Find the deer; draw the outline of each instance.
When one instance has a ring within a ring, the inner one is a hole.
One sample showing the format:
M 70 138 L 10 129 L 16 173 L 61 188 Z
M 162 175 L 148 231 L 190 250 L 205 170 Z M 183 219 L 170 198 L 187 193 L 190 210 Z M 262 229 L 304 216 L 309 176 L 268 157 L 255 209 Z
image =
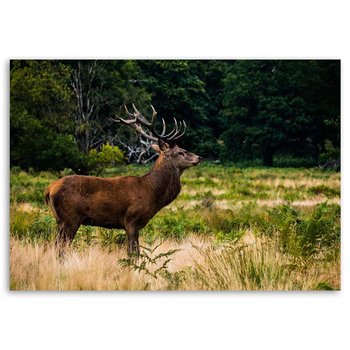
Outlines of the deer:
M 79 175 L 69 175 L 55 181 L 46 188 L 44 193 L 45 201 L 57 222 L 57 233 L 55 245 L 61 258 L 64 254 L 66 247 L 70 245 L 81 225 L 94 226 L 112 229 L 122 229 L 126 231 L 127 239 L 127 251 L 129 257 L 136 257 L 140 256 L 139 232 L 162 208 L 174 201 L 181 191 L 180 177 L 185 169 L 197 165 L 202 161 L 201 157 L 178 146 L 177 141 L 185 134 L 187 126 L 185 121 L 178 122 L 174 117 L 174 126 L 168 134 L 166 124 L 162 117 L 162 131 L 158 134 L 154 125 L 157 113 L 151 104 L 152 116 L 150 121 L 139 112 L 133 103 L 133 112 L 129 112 L 128 108 L 124 105 L 127 116 L 127 120 L 115 115 L 116 119 L 111 118 L 114 122 L 123 124 L 133 129 L 147 139 L 152 141 L 152 147 L 159 155 L 150 171 L 142 176 L 119 176 L 107 178 Z

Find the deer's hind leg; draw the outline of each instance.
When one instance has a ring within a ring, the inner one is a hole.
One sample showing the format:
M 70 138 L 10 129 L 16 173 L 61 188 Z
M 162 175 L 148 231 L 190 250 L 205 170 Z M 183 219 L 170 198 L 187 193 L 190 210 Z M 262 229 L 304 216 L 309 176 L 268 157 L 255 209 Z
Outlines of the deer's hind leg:
M 63 258 L 66 249 L 71 243 L 74 238 L 76 233 L 80 226 L 80 223 L 75 224 L 73 223 L 58 222 L 58 230 L 55 243 L 59 258 Z

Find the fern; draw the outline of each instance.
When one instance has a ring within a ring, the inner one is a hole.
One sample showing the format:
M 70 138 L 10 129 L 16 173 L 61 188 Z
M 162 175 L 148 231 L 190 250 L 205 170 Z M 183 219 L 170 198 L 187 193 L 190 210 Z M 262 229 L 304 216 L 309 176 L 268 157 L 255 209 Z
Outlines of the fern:
M 140 246 L 143 250 L 138 257 L 132 257 L 118 260 L 118 264 L 125 268 L 130 268 L 135 271 L 139 272 L 143 272 L 148 275 L 156 279 L 161 276 L 164 277 L 165 275 L 169 276 L 168 265 L 172 259 L 170 257 L 174 255 L 178 251 L 181 249 L 173 249 L 155 255 L 155 251 L 161 246 L 162 242 L 153 248 Z M 153 270 L 152 267 L 158 264 L 162 264 L 157 269 Z

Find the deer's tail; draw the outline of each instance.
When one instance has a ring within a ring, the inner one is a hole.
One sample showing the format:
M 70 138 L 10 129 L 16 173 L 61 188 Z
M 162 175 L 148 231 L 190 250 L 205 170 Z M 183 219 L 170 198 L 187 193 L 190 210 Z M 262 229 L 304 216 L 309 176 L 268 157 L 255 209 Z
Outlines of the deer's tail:
M 57 214 L 57 212 L 53 202 L 53 199 L 51 194 L 51 190 L 52 184 L 45 189 L 44 194 L 45 203 L 47 204 L 50 209 L 53 215 L 57 222 L 59 221 L 59 217 Z
M 45 189 L 44 194 L 44 196 L 46 205 L 49 205 L 50 203 L 50 190 L 51 186 L 49 186 Z

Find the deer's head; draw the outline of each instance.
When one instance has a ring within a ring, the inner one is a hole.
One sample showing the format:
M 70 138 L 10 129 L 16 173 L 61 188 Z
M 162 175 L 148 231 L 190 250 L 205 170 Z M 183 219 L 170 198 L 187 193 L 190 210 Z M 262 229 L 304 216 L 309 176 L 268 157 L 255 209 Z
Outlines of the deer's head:
M 201 157 L 184 149 L 177 146 L 176 141 L 185 134 L 187 126 L 184 120 L 179 122 L 174 118 L 174 129 L 167 134 L 165 120 L 162 118 L 163 129 L 161 133 L 157 132 L 154 127 L 155 118 L 157 113 L 152 105 L 151 107 L 153 112 L 152 117 L 150 122 L 138 111 L 133 104 L 134 113 L 130 113 L 126 106 L 125 107 L 126 112 L 130 119 L 123 119 L 117 116 L 115 121 L 120 122 L 131 127 L 144 137 L 156 143 L 151 146 L 156 152 L 161 154 L 164 159 L 170 162 L 182 171 L 187 168 L 200 163 L 201 161 Z M 149 132 L 145 131 L 145 127 Z
M 172 145 L 165 142 L 159 139 L 158 144 L 153 144 L 152 147 L 157 153 L 163 154 L 164 158 L 175 165 L 178 169 L 183 170 L 187 168 L 192 166 L 197 165 L 201 162 L 201 157 L 184 149 L 177 146 L 176 144 Z

